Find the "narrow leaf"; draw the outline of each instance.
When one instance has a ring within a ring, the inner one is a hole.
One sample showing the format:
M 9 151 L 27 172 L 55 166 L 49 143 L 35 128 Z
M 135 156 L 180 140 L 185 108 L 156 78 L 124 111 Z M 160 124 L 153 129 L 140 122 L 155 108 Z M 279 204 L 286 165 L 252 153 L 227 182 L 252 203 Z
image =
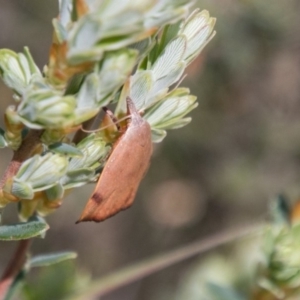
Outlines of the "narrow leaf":
M 29 262 L 29 266 L 32 267 L 39 267 L 48 266 L 59 263 L 63 261 L 71 259 L 75 259 L 77 257 L 77 253 L 69 251 L 68 252 L 52 253 L 53 254 L 41 255 L 37 256 L 32 258 Z
M 80 150 L 73 146 L 65 143 L 58 142 L 50 145 L 48 146 L 49 150 L 53 151 L 53 152 L 67 155 L 73 157 L 82 157 L 83 155 L 83 154 Z
M 152 139 L 153 143 L 159 143 L 165 138 L 167 134 L 165 130 L 157 129 L 152 128 L 151 131 Z
M 35 218 L 37 217 L 33 218 L 28 222 L 14 224 L 10 225 L 6 225 L 0 226 L 0 240 L 3 240 L 10 241 L 28 239 L 39 235 L 43 233 L 47 230 L 49 229 L 49 225 L 41 218 Z

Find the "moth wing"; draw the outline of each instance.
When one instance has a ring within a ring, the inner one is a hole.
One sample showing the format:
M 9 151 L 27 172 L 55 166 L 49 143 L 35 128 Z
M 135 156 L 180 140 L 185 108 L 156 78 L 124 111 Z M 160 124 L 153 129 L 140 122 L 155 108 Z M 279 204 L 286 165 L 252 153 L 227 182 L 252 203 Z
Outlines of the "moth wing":
M 139 116 L 134 116 L 131 123 L 126 131 L 120 138 L 117 144 L 109 158 L 99 179 L 94 192 L 85 207 L 80 218 L 76 223 L 84 221 L 91 221 L 100 222 L 131 206 L 134 200 L 135 194 L 142 179 L 148 168 L 152 152 L 151 130 L 149 124 Z

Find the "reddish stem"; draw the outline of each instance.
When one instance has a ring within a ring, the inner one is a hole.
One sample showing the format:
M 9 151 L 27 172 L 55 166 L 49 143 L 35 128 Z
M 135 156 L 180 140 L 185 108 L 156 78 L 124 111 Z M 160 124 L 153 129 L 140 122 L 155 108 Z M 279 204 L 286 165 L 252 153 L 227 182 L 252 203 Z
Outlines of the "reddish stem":
M 7 267 L 1 279 L 0 284 L 0 300 L 4 299 L 9 289 L 15 278 L 18 274 L 22 268 L 26 260 L 26 255 L 31 243 L 31 242 L 30 238 L 26 240 L 21 240 L 18 245 L 18 246 Z
M 43 131 L 44 130 L 31 130 L 27 135 L 26 137 L 17 151 L 15 151 L 12 159 L 10 163 L 6 169 L 4 174 L 0 182 L 0 189 L 2 189 L 4 185 L 8 178 L 10 178 L 16 174 L 20 167 L 23 161 L 30 157 L 37 146 L 40 142 L 40 136 L 42 135 Z
M 26 137 L 17 151 L 15 151 L 12 159 L 5 171 L 5 172 L 0 182 L 0 189 L 2 189 L 4 185 L 7 180 L 15 175 L 19 169 L 23 161 L 30 157 L 36 148 L 40 143 L 40 137 L 44 131 L 41 130 L 31 130 Z M 0 300 L 3 300 L 15 278 L 18 274 L 22 268 L 26 260 L 26 255 L 28 250 L 30 246 L 31 240 L 27 239 L 28 240 L 22 240 L 20 241 L 16 251 L 12 257 L 7 267 L 4 272 L 0 281 Z

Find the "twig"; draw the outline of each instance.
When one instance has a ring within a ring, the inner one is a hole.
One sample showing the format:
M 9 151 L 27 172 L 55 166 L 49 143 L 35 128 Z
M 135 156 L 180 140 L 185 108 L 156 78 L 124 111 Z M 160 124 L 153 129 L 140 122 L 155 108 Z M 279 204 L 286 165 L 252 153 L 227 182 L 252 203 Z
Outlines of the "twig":
M 19 169 L 23 161 L 30 157 L 32 153 L 40 142 L 40 136 L 42 135 L 43 131 L 44 130 L 31 130 L 27 135 L 26 137 L 17 151 L 15 151 L 13 157 L 4 174 L 0 182 L 0 189 L 4 187 L 3 186 L 7 180 L 9 178 L 15 175 L 16 173 Z
M 6 181 L 8 179 L 15 175 L 19 169 L 23 161 L 30 157 L 40 142 L 40 138 L 44 130 L 31 130 L 26 137 L 19 148 L 14 154 L 12 159 L 7 168 L 0 182 L 0 189 L 2 188 Z M 26 255 L 30 245 L 31 240 L 21 240 L 18 246 L 16 251 L 12 257 L 7 267 L 4 272 L 0 281 L 0 300 L 3 300 L 15 278 L 22 268 L 24 264 L 26 259 Z
M 31 243 L 31 242 L 30 238 L 26 240 L 22 240 L 20 241 L 16 250 L 1 279 L 0 284 L 0 300 L 4 300 L 7 293 L 9 289 L 15 278 L 18 274 L 22 268 L 26 260 L 26 255 Z
M 151 258 L 139 263 L 130 266 L 99 279 L 95 281 L 88 287 L 88 291 L 83 292 L 79 295 L 70 298 L 69 300 L 77 300 L 98 299 L 99 297 L 135 281 L 145 277 L 181 261 L 219 246 L 255 232 L 262 229 L 263 224 L 257 224 L 234 230 L 230 230 L 215 235 L 208 238 L 191 244 L 161 255 Z

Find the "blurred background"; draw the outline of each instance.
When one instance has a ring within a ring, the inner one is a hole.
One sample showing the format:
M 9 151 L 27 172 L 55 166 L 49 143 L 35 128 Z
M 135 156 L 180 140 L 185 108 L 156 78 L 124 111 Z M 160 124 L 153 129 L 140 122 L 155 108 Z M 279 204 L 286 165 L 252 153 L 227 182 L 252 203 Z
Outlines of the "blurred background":
M 92 190 L 94 185 L 77 189 L 64 201 L 63 206 L 47 219 L 51 227 L 45 239 L 34 241 L 32 252 L 36 254 L 54 251 L 73 250 L 79 254 L 75 264 L 69 264 L 35 273 L 29 278 L 36 294 L 32 294 L 32 299 L 59 299 L 56 293 L 61 289 L 66 288 L 76 273 L 85 278 L 102 276 L 120 268 L 154 255 L 159 254 L 229 228 L 243 227 L 267 214 L 269 200 L 280 192 L 284 192 L 293 199 L 300 197 L 300 36 L 300 1 L 248 0 L 201 0 L 195 6 L 208 10 L 212 16 L 217 18 L 216 30 L 217 34 L 204 50 L 199 58 L 191 64 L 187 71 L 187 77 L 181 85 L 191 88 L 191 93 L 197 95 L 199 106 L 191 114 L 193 121 L 187 127 L 169 132 L 166 139 L 160 144 L 156 145 L 150 169 L 140 188 L 133 207 L 100 224 L 75 224 Z M 20 1 L 0 0 L 0 48 L 9 48 L 15 51 L 22 51 L 23 46 L 28 46 L 39 67 L 43 67 L 47 61 L 52 32 L 51 20 L 57 15 L 57 1 L 24 0 Z M 203 269 L 198 266 L 212 259 L 211 254 L 182 262 L 105 296 L 104 300 L 201 299 L 192 292 L 187 298 L 188 287 Z M 17 244 L 0 241 L 0 273 Z M 0 82 L 1 112 L 12 102 L 10 91 Z M 16 220 L 16 207 L 11 204 L 5 212 L 4 222 L 10 223 Z M 0 169 L 4 170 L 13 153 L 7 150 L 1 150 Z M 213 255 L 219 255 L 225 252 L 229 256 L 239 252 L 227 247 L 217 248 Z M 48 296 L 38 296 L 47 283 L 49 290 Z

